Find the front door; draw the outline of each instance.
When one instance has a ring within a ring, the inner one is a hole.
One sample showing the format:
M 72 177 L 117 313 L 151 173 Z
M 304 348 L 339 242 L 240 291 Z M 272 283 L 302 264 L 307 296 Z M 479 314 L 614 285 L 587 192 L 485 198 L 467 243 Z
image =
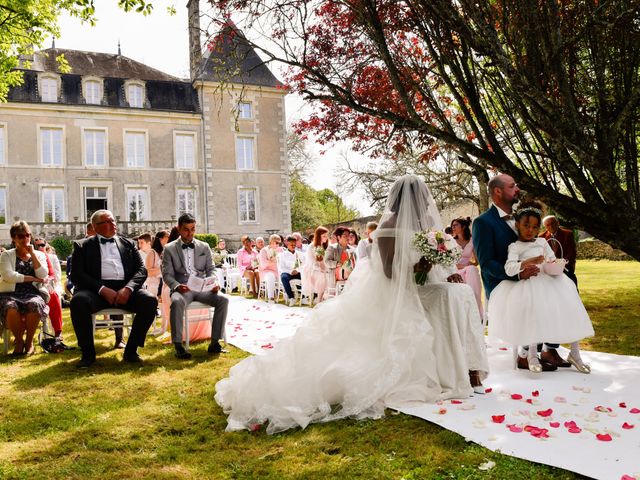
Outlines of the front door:
M 108 209 L 107 192 L 107 187 L 84 187 L 86 222 L 90 221 L 92 214 L 96 211 L 102 209 Z

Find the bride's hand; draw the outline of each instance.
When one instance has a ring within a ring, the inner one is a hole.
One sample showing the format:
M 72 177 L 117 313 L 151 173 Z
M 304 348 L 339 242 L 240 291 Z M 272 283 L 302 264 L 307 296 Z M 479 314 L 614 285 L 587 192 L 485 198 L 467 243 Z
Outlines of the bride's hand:
M 464 283 L 464 281 L 460 274 L 456 274 L 458 273 L 450 275 L 447 279 L 447 282 L 452 283 Z
M 425 257 L 421 257 L 418 263 L 414 265 L 414 273 L 417 273 L 422 272 L 427 273 L 431 270 L 432 266 L 432 264 L 427 261 Z

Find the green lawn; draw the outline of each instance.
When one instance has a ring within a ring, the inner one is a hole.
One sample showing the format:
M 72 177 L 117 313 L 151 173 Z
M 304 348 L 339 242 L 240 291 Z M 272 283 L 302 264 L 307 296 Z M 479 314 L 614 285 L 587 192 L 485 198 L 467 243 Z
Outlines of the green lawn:
M 194 359 L 185 362 L 174 359 L 171 349 L 151 338 L 142 353 L 147 362 L 141 368 L 120 363 L 121 352 L 112 351 L 113 332 L 101 331 L 97 334 L 98 365 L 87 372 L 79 372 L 73 367 L 79 357 L 78 350 L 56 355 L 39 354 L 17 360 L 7 357 L 0 359 L 0 479 L 29 479 L 146 478 L 150 479 L 273 478 L 506 479 L 573 479 L 581 477 L 568 472 L 493 453 L 431 423 L 405 415 L 390 415 L 379 421 L 339 421 L 273 436 L 259 433 L 224 433 L 225 417 L 213 400 L 214 386 L 245 353 L 230 346 L 230 353 L 219 358 L 208 357 L 205 344 L 193 345 Z M 596 337 L 585 344 L 585 348 L 624 354 L 640 355 L 640 262 L 590 262 L 584 261 L 577 264 L 581 293 L 594 322 Z M 65 319 L 66 343 L 75 344 L 68 313 Z M 478 466 L 491 459 L 497 466 L 487 472 L 479 471 Z

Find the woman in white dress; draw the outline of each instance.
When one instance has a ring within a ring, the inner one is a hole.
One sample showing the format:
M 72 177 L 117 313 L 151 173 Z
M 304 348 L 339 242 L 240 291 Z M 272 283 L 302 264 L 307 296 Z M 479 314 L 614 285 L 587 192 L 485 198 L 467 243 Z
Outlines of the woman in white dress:
M 267 433 L 274 433 L 315 422 L 322 422 L 345 418 L 378 418 L 383 416 L 385 408 L 397 408 L 464 395 L 470 393 L 469 378 L 464 392 L 442 387 L 434 354 L 434 330 L 430 323 L 439 321 L 423 309 L 414 278 L 414 267 L 420 256 L 411 243 L 416 231 L 434 227 L 436 219 L 429 214 L 435 210 L 432 198 L 425 184 L 416 177 L 407 175 L 397 180 L 390 191 L 380 228 L 376 231 L 370 262 L 353 272 L 358 278 L 339 296 L 324 302 L 314 309 L 292 337 L 282 340 L 275 348 L 264 355 L 246 358 L 232 368 L 229 377 L 217 383 L 215 399 L 228 415 L 227 431 L 253 428 L 267 422 Z M 455 360 L 466 366 L 466 359 L 463 355 Z
M 560 343 L 571 343 L 571 349 L 567 361 L 573 365 L 582 373 L 590 373 L 590 365 L 584 364 L 580 356 L 578 340 L 595 335 L 590 319 L 573 282 L 559 268 L 558 275 L 548 275 L 545 263 L 556 262 L 555 254 L 545 239 L 537 237 L 541 224 L 542 206 L 535 201 L 528 205 L 524 205 L 516 211 L 515 216 L 519 239 L 509 246 L 505 271 L 508 276 L 517 275 L 526 264 L 535 264 L 542 267 L 537 275 L 525 281 L 503 281 L 492 291 L 488 307 L 489 322 L 489 336 L 516 345 L 529 345 L 528 350 L 520 349 L 520 357 L 527 357 L 529 370 L 538 374 L 542 369 L 537 354 L 537 343 L 545 342 Z

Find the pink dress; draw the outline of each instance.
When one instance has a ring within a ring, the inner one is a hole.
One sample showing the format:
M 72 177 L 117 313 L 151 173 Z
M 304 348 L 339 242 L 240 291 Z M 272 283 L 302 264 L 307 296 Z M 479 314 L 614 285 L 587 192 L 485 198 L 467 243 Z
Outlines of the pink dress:
M 310 245 L 305 254 L 306 256 L 302 271 L 302 286 L 304 294 L 311 296 L 316 292 L 321 300 L 327 284 L 327 268 L 323 260 L 317 261 L 315 253 L 315 247 Z
M 264 247 L 258 255 L 260 280 L 265 282 L 267 291 L 267 295 L 269 299 L 273 299 L 275 294 L 275 287 L 276 283 L 279 278 L 277 264 L 277 254 L 281 252 L 281 248 L 275 249 L 275 253 L 270 258 L 270 254 L 274 250 L 270 247 Z
M 457 271 L 462 277 L 465 283 L 469 285 L 473 290 L 481 318 L 484 318 L 482 305 L 481 280 L 478 268 L 477 266 L 470 263 L 474 255 L 474 250 L 472 241 L 470 239 L 469 241 L 462 251 L 462 255 L 458 263 L 465 266 Z
M 250 254 L 245 248 L 241 248 L 237 253 L 237 263 L 239 270 L 240 275 L 243 276 L 244 272 L 247 268 L 252 266 L 252 261 L 257 260 L 257 253 L 254 249 Z

